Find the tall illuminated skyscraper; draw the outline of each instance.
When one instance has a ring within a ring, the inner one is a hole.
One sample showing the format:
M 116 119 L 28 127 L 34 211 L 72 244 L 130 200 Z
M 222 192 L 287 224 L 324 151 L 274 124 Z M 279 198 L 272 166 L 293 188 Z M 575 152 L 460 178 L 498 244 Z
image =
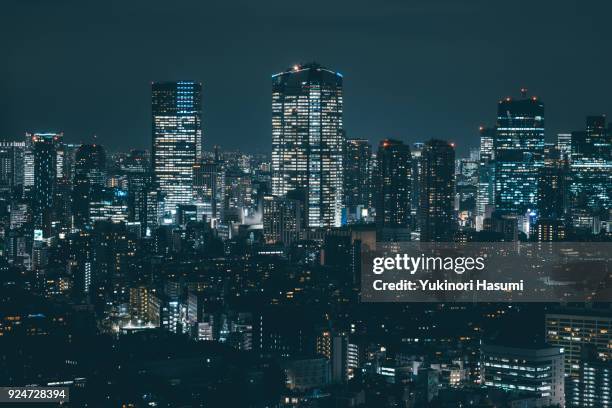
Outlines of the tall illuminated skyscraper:
M 307 225 L 311 227 L 341 226 L 343 195 L 343 150 L 344 146 L 343 117 L 342 75 L 314 63 L 303 65 L 297 65 L 286 71 L 273 75 L 272 96 L 272 194 L 280 197 L 293 190 L 300 189 L 305 190 Z
M 501 100 L 498 105 L 497 126 L 496 136 L 494 142 L 495 174 L 495 199 L 496 211 L 504 215 L 524 215 L 527 209 L 533 209 L 537 200 L 537 181 L 539 169 L 542 165 L 542 157 L 544 149 L 544 105 L 537 97 L 527 98 L 525 89 L 522 89 L 522 99 L 515 100 L 508 98 Z
M 201 104 L 201 94 L 202 84 L 191 81 L 152 83 L 152 163 L 154 178 L 160 192 L 165 196 L 165 211 L 174 212 L 177 204 L 188 204 L 192 201 L 193 167 L 202 153 Z

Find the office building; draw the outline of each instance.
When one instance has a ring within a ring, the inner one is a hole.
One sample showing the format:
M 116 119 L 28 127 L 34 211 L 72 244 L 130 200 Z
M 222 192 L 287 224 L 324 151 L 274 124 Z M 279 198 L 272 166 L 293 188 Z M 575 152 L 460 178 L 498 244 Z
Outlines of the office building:
M 31 135 L 31 149 L 33 161 L 33 187 L 31 191 L 32 203 L 32 210 L 35 233 L 36 236 L 47 237 L 51 235 L 51 225 L 53 218 L 53 211 L 56 185 L 57 183 L 57 151 L 62 139 L 63 135 L 55 133 L 35 133 Z
M 490 127 L 480 126 L 479 130 L 480 140 L 479 155 L 479 159 L 483 162 L 491 162 L 494 158 L 494 142 L 496 133 L 496 129 Z
M 608 310 L 584 309 L 566 309 L 545 314 L 546 342 L 557 347 L 562 347 L 565 351 L 565 374 L 574 378 L 580 373 L 582 345 L 593 345 L 596 349 L 598 358 L 610 360 L 612 356 L 612 350 L 610 346 L 612 342 L 612 316 Z
M 586 131 L 572 132 L 572 159 L 570 169 L 571 183 L 569 189 L 572 227 L 575 233 L 588 235 L 600 233 L 600 220 L 607 220 L 612 203 L 612 160 L 610 154 L 609 134 L 607 129 L 605 116 L 589 116 L 586 120 Z
M 560 152 L 562 156 L 571 159 L 572 139 L 572 133 L 558 133 L 557 136 L 557 148 Z
M 591 346 L 583 346 L 581 361 L 581 365 L 578 378 L 572 389 L 568 392 L 567 405 L 570 407 L 587 407 L 608 408 L 612 407 L 612 361 L 608 361 L 598 358 L 596 349 Z
M 25 149 L 25 142 L 0 141 L 0 193 L 9 193 L 18 185 L 23 184 L 23 157 Z
M 561 407 L 565 407 L 564 358 L 563 348 L 543 345 L 522 348 L 482 344 L 481 351 L 480 382 L 485 387 L 497 388 L 518 393 L 528 393 L 536 396 L 548 405 L 553 405 L 557 404 Z
M 586 121 L 586 128 L 584 144 L 583 156 L 604 160 L 608 160 L 612 159 L 611 154 L 612 151 L 606 121 L 606 115 L 598 115 L 596 116 L 587 116 Z
M 107 176 L 106 169 L 106 152 L 104 147 L 98 144 L 87 144 L 79 147 L 75 154 L 74 167 L 74 177 L 72 195 L 72 211 L 74 219 L 74 227 L 82 228 L 90 225 L 90 214 L 91 204 L 94 200 L 98 202 L 98 207 L 102 206 L 102 196 L 108 195 L 101 191 L 105 189 Z
M 347 139 L 345 146 L 344 157 L 344 194 L 345 200 L 344 204 L 347 212 L 348 223 L 358 221 L 368 214 L 369 207 L 372 200 L 372 195 L 370 178 L 371 172 L 372 147 L 367 140 L 359 139 Z
M 410 147 L 399 140 L 385 139 L 379 143 L 377 155 L 377 171 L 375 177 L 375 200 L 377 235 L 379 240 L 386 241 L 410 241 L 411 200 L 411 173 L 412 165 Z
M 420 241 L 452 241 L 455 228 L 454 204 L 455 186 L 454 174 L 455 154 L 454 146 L 446 141 L 432 139 L 426 143 L 423 149 L 421 159 L 421 167 L 419 201 Z
M 96 144 L 86 144 L 80 146 L 76 152 L 75 159 L 75 182 L 87 181 L 92 185 L 97 185 L 103 187 L 106 185 L 106 152 L 103 146 Z
M 544 104 L 536 97 L 527 98 L 526 90 L 522 90 L 522 98 L 515 100 L 511 98 L 506 98 L 498 103 L 497 129 L 494 143 L 495 167 L 495 199 L 496 211 L 504 215 L 521 216 L 536 205 L 538 171 L 542 164 L 542 157 L 544 149 Z
M 303 228 L 303 206 L 304 208 L 303 199 L 293 196 L 291 191 L 286 197 L 278 197 L 270 195 L 263 196 L 263 229 L 264 239 L 266 243 L 271 244 L 281 243 L 288 246 L 298 239 Z
M 193 168 L 194 178 L 193 194 L 195 202 L 203 204 L 205 217 L 209 222 L 214 219 L 222 219 L 224 206 L 225 192 L 225 170 L 222 162 L 218 158 L 213 160 L 204 160 L 195 164 Z
M 192 193 L 193 179 L 193 168 L 198 158 L 202 153 L 201 96 L 202 84 L 191 81 L 152 83 L 152 166 L 155 183 L 164 197 L 165 212 L 174 213 L 178 204 L 189 204 L 193 199 Z
M 343 153 L 344 149 L 342 75 L 314 63 L 303 65 L 297 65 L 287 71 L 272 75 L 272 195 L 282 196 L 293 190 L 300 189 L 306 191 L 306 217 L 308 227 L 337 227 L 341 225 L 343 198 Z

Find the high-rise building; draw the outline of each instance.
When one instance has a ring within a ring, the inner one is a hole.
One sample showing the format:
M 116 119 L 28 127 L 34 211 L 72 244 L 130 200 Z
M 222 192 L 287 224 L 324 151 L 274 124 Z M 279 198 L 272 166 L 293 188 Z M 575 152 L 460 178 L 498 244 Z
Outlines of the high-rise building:
M 612 408 L 612 361 L 599 359 L 595 348 L 591 346 L 584 346 L 581 354 L 581 365 L 578 377 L 572 388 L 567 393 L 567 405 L 571 407 L 587 407 Z
M 510 391 L 529 393 L 542 400 L 543 406 L 550 405 L 565 406 L 564 359 L 563 347 L 535 346 L 527 348 L 521 347 L 510 347 L 494 345 L 483 345 L 481 349 L 481 384 L 486 387 L 497 388 Z
M 106 152 L 103 146 L 96 144 L 86 144 L 80 146 L 76 152 L 75 159 L 75 182 L 85 180 L 93 185 L 106 186 Z
M 375 176 L 375 198 L 377 234 L 379 240 L 388 241 L 410 241 L 411 197 L 411 169 L 412 165 L 410 147 L 399 140 L 385 139 L 379 143 L 377 155 L 377 172 Z
M 0 141 L 0 192 L 10 192 L 17 185 L 22 184 L 23 174 L 23 155 L 25 147 L 25 142 Z
M 347 210 L 349 220 L 361 220 L 363 210 L 367 211 L 371 202 L 371 185 L 370 180 L 372 151 L 372 147 L 367 140 L 359 139 L 347 139 L 345 146 L 344 157 L 344 188 L 345 206 Z
M 479 157 L 479 151 L 472 151 L 469 158 L 461 158 L 456 160 L 456 179 L 455 177 L 456 190 L 454 207 L 457 212 L 458 225 L 462 228 L 467 229 L 472 229 L 475 225 L 476 208 L 478 192 L 479 178 L 479 168 L 480 164 Z
M 101 196 L 105 196 L 102 192 L 106 184 L 106 152 L 103 146 L 96 144 L 86 144 L 79 147 L 75 154 L 74 177 L 72 196 L 72 211 L 74 219 L 74 225 L 78 228 L 82 228 L 90 224 L 90 217 L 91 203 L 95 201 L 101 201 Z
M 39 230 L 43 237 L 48 237 L 51 232 L 51 226 L 56 184 L 57 182 L 57 151 L 62 139 L 62 134 L 52 133 L 35 133 L 31 135 L 31 145 L 33 161 L 33 188 L 31 192 L 32 202 L 32 210 L 35 233 Z
M 599 358 L 612 360 L 612 350 L 610 346 L 612 342 L 612 316 L 608 310 L 586 309 L 566 309 L 545 314 L 546 342 L 552 345 L 565 348 L 565 374 L 573 378 L 578 376 L 581 363 L 582 345 L 593 345 L 596 349 Z
M 479 154 L 481 162 L 488 162 L 494 159 L 494 141 L 496 133 L 496 129 L 490 127 L 480 126 L 479 130 L 480 134 L 480 143 Z
M 421 157 L 422 169 L 419 199 L 420 241 L 453 241 L 455 227 L 454 206 L 455 183 L 454 179 L 455 151 L 454 145 L 446 141 L 432 139 L 425 144 Z
M 571 159 L 572 133 L 558 133 L 557 136 L 557 148 L 560 152 L 562 156 Z
M 565 239 L 566 235 L 566 230 L 565 226 L 567 218 L 568 206 L 568 190 L 569 186 L 568 179 L 569 169 L 567 156 L 562 156 L 560 151 L 554 146 L 545 156 L 544 161 L 544 165 L 540 168 L 538 177 L 537 214 L 537 221 L 534 230 L 534 237 L 538 242 L 555 241 L 559 241 Z
M 271 244 L 282 243 L 287 246 L 299 238 L 299 234 L 302 229 L 303 218 L 303 201 L 295 197 L 291 197 L 292 193 L 291 191 L 288 196 L 282 197 L 267 195 L 263 197 L 263 232 L 265 242 Z
M 353 378 L 359 365 L 359 349 L 358 345 L 351 342 L 347 333 L 343 332 L 334 332 L 330 330 L 323 330 L 316 339 L 316 350 L 317 354 L 326 357 L 331 362 L 331 380 L 335 383 L 343 383 Z
M 491 208 L 494 204 L 495 196 L 495 167 L 493 162 L 481 162 L 479 163 L 478 176 L 478 182 L 476 204 L 476 229 L 481 231 L 484 227 L 484 220 L 487 216 L 487 208 Z
M 612 151 L 606 123 L 606 115 L 598 115 L 596 116 L 587 116 L 586 121 L 585 155 L 589 157 L 605 160 L 610 160 Z
M 527 98 L 526 90 L 522 90 L 523 98 L 516 100 L 507 97 L 499 102 L 498 107 L 496 136 L 494 142 L 494 152 L 496 165 L 495 172 L 495 198 L 496 211 L 503 215 L 523 215 L 536 204 L 538 171 L 542 164 L 542 158 L 544 147 L 544 105 L 537 97 Z
M 155 315 L 155 308 L 151 306 L 155 303 L 154 297 L 158 297 L 156 290 L 145 286 L 139 286 L 137 287 L 131 287 L 129 291 L 130 315 L 132 322 L 139 324 L 156 322 L 160 318 Z
M 91 189 L 88 207 L 88 221 L 89 225 L 93 225 L 97 222 L 104 221 L 109 221 L 116 223 L 127 222 L 129 218 L 128 203 L 127 193 L 123 190 L 116 188 L 97 187 Z
M 600 221 L 608 219 L 612 203 L 612 160 L 611 156 L 608 131 L 605 116 L 589 116 L 586 120 L 586 131 L 572 132 L 571 176 L 570 193 L 571 215 L 572 226 L 575 233 L 585 233 L 589 234 L 598 233 L 600 228 Z
M 292 190 L 301 189 L 306 192 L 306 208 L 307 226 L 312 227 L 328 227 L 341 225 L 343 197 L 343 157 L 344 143 L 343 120 L 343 82 L 342 75 L 314 63 L 303 65 L 297 65 L 286 71 L 273 75 L 272 96 L 272 193 L 276 196 L 282 196 Z
M 420 191 L 422 182 L 421 183 L 422 169 L 422 153 L 424 146 L 424 142 L 417 142 L 412 145 L 411 154 L 412 163 L 411 170 L 411 180 L 412 178 L 411 187 L 411 227 L 415 236 L 419 233 L 420 229 L 419 220 L 420 220 L 419 213 Z
M 202 84 L 191 81 L 152 83 L 152 164 L 154 179 L 160 191 L 164 196 L 165 211 L 174 213 L 177 204 L 187 204 L 192 201 L 193 167 L 202 153 L 201 98 Z
M 213 160 L 204 160 L 194 165 L 193 169 L 194 175 L 194 184 L 193 188 L 194 198 L 197 203 L 201 203 L 204 207 L 204 213 L 208 221 L 215 219 L 221 219 L 223 214 L 223 209 L 225 190 L 225 173 L 223 163 L 217 159 Z

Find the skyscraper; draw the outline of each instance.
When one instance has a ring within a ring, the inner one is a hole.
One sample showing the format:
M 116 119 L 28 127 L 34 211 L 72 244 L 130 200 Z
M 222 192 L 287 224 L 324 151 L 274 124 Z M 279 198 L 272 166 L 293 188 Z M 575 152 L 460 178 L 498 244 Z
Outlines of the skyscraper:
M 565 157 L 571 158 L 572 133 L 560 133 L 558 134 L 557 135 L 557 147 L 560 152 L 562 156 L 567 156 Z
M 488 162 L 494 159 L 494 141 L 496 132 L 496 128 L 482 126 L 479 128 L 480 138 L 480 145 L 479 154 L 481 162 Z
M 96 144 L 86 144 L 79 147 L 75 155 L 75 172 L 72 195 L 72 211 L 74 219 L 74 227 L 82 228 L 89 224 L 89 220 L 91 204 L 105 186 L 106 180 L 106 152 L 103 146 Z
M 33 188 L 31 193 L 32 201 L 32 207 L 35 235 L 37 229 L 41 232 L 43 237 L 48 237 L 51 232 L 51 225 L 55 190 L 57 179 L 57 154 L 58 146 L 61 142 L 62 134 L 52 133 L 36 133 L 31 135 L 31 145 L 33 160 Z
M 605 160 L 611 160 L 611 146 L 608 134 L 605 115 L 598 115 L 596 116 L 587 116 L 586 121 L 586 136 L 585 143 L 587 150 L 587 157 L 594 158 Z
M 106 152 L 103 146 L 96 144 L 86 144 L 80 146 L 76 152 L 75 161 L 75 182 L 78 181 L 86 180 L 92 184 L 104 186 L 106 182 Z
M 454 195 L 455 185 L 454 176 L 455 154 L 454 146 L 446 141 L 432 139 L 425 144 L 421 157 L 422 164 L 421 187 L 419 197 L 420 237 L 421 241 L 452 241 L 455 227 L 454 206 Z
M 565 239 L 565 224 L 568 207 L 568 178 L 569 173 L 568 156 L 565 155 L 555 146 L 545 149 L 544 163 L 539 172 L 538 178 L 537 213 L 538 219 L 535 226 L 535 237 L 537 241 L 557 241 Z
M 378 164 L 377 168 L 375 189 L 376 201 L 375 199 L 377 234 L 379 240 L 406 241 L 410 239 L 411 193 L 411 155 L 409 146 L 400 141 L 389 139 L 385 139 L 379 143 L 377 157 Z
M 0 141 L 0 192 L 5 193 L 9 192 L 16 186 L 23 183 L 23 155 L 25 147 L 25 142 Z
M 272 193 L 276 196 L 282 196 L 295 189 L 303 189 L 306 193 L 306 209 L 307 225 L 311 227 L 341 226 L 343 194 L 343 151 L 344 147 L 343 116 L 342 75 L 314 63 L 303 65 L 297 65 L 286 71 L 273 75 L 272 96 Z
M 201 108 L 201 84 L 191 81 L 152 83 L 152 162 L 154 178 L 160 191 L 165 197 L 165 212 L 174 212 L 177 204 L 188 204 L 192 201 L 193 167 L 197 159 L 201 155 L 202 149 Z
M 415 238 L 420 231 L 420 224 L 419 226 L 420 219 L 419 212 L 420 194 L 422 182 L 421 183 L 422 171 L 422 152 L 424 148 L 424 142 L 417 142 L 412 145 L 411 154 L 411 159 L 412 163 L 411 170 L 411 180 L 412 178 L 411 187 L 411 228 L 414 232 Z M 378 163 L 374 160 L 374 164 Z
M 479 231 L 484 228 L 484 220 L 487 216 L 487 210 L 493 207 L 495 199 L 495 177 L 494 154 L 494 144 L 496 129 L 489 127 L 482 126 L 479 128 L 480 138 L 479 163 L 478 168 L 478 179 L 475 214 L 475 228 Z
M 203 205 L 206 218 L 209 222 L 213 219 L 218 219 L 222 218 L 223 212 L 224 196 L 225 174 L 222 163 L 217 159 L 199 162 L 193 167 L 194 177 L 194 198 L 196 202 Z
M 533 208 L 536 203 L 538 170 L 542 163 L 542 156 L 544 148 L 544 105 L 537 97 L 527 98 L 526 90 L 522 89 L 522 99 L 506 98 L 498 103 L 497 127 L 496 136 L 494 141 L 495 169 L 495 197 L 496 211 L 503 215 L 524 215 L 527 209 Z
M 371 201 L 371 186 L 370 179 L 371 165 L 372 147 L 367 140 L 359 139 L 347 139 L 344 154 L 344 189 L 345 205 L 349 214 L 349 219 L 361 219 L 360 211 L 368 209 Z
M 572 132 L 571 176 L 570 197 L 572 215 L 571 219 L 574 232 L 591 234 L 599 232 L 600 220 L 608 219 L 612 203 L 612 162 L 608 131 L 605 116 L 588 116 L 586 120 L 586 129 L 582 131 Z

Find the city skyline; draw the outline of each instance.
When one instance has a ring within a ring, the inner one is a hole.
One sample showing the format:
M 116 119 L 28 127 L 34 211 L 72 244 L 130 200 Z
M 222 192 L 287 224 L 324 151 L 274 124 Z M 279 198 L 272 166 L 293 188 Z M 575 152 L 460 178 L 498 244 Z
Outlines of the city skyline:
M 0 179 L 0 401 L 51 400 L 70 407 L 389 408 L 612 408 L 612 135 L 608 33 L 612 4 L 563 0 L 554 3 L 433 0 L 268 2 L 145 1 L 8 0 L 0 23 Z
M 459 7 L 447 2 L 436 5 L 415 5 L 383 4 L 372 17 L 365 13 L 365 5 L 358 1 L 347 14 L 341 4 L 333 4 L 324 17 L 316 14 L 316 6 L 306 14 L 314 16 L 311 22 L 299 17 L 303 10 L 286 9 L 287 20 L 296 19 L 292 28 L 270 4 L 257 9 L 186 3 L 185 9 L 171 10 L 180 17 L 177 30 L 155 30 L 169 9 L 155 2 L 140 14 L 135 5 L 113 4 L 92 14 L 67 0 L 54 9 L 31 1 L 13 5 L 0 17 L 3 37 L 20 39 L 5 44 L 9 63 L 0 67 L 0 81 L 8 102 L 3 102 L 0 117 L 0 136 L 17 140 L 26 131 L 63 130 L 69 142 L 90 142 L 96 133 L 99 142 L 114 150 L 148 147 L 149 121 L 148 93 L 151 81 L 190 79 L 203 82 L 205 148 L 209 151 L 214 144 L 259 152 L 270 135 L 269 76 L 294 64 L 315 60 L 345 75 L 345 125 L 349 138 L 368 138 L 372 144 L 383 138 L 394 138 L 410 143 L 436 137 L 456 141 L 461 156 L 467 154 L 467 146 L 477 146 L 478 125 L 489 125 L 496 112 L 489 102 L 517 93 L 523 85 L 547 103 L 547 138 L 580 127 L 584 116 L 612 112 L 608 91 L 611 77 L 604 68 L 610 53 L 605 53 L 604 16 L 610 5 L 602 2 L 597 14 L 575 2 L 560 2 L 553 10 L 545 5 L 530 5 L 528 15 L 522 9 L 522 2 L 501 14 L 494 6 L 476 2 Z M 39 56 L 46 70 L 37 69 L 24 57 L 29 54 Z M 86 15 L 103 30 L 90 30 L 80 18 Z M 26 32 L 16 31 L 27 15 L 30 21 Z M 600 64 L 584 64 L 590 55 L 599 55 Z M 467 20 L 461 24 L 450 17 L 458 13 Z M 494 33 L 495 41 L 483 38 L 482 32 Z M 35 41 L 44 28 L 50 29 L 41 41 Z M 514 41 L 534 45 L 513 48 Z M 378 72 L 385 72 L 386 81 L 377 80 Z M 316 27 L 314 38 L 303 35 Z M 455 38 L 449 45 L 439 40 L 443 38 Z M 289 35 L 278 38 L 282 28 Z M 171 40 L 177 47 L 163 47 Z M 367 118 L 359 113 L 366 110 L 370 113 Z M 263 23 L 275 23 L 268 30 Z M 236 114 L 243 120 L 230 120 Z M 361 53 L 354 52 L 360 43 Z M 380 24 L 390 18 L 388 26 Z M 209 24 L 198 24 L 200 18 Z M 516 21 L 525 26 L 519 30 Z
M 2 140 L 21 141 L 30 134 L 43 133 L 52 133 L 62 134 L 66 142 L 78 144 L 102 144 L 112 153 L 126 152 L 135 149 L 144 149 L 148 151 L 152 151 L 150 135 L 153 130 L 149 125 L 148 135 L 149 140 L 139 144 L 119 145 L 105 144 L 105 138 L 95 133 L 80 139 L 75 139 L 74 135 L 67 134 L 63 129 L 47 128 L 36 129 L 28 126 L 20 135 L 0 135 Z M 202 113 L 201 137 L 201 152 L 212 152 L 219 147 L 227 151 L 239 151 L 249 154 L 272 154 L 272 148 L 264 148 L 259 144 L 253 149 L 243 149 L 240 144 L 237 148 L 234 144 L 224 143 L 224 139 L 217 143 L 211 142 L 209 138 L 215 140 L 214 136 L 208 134 L 205 126 L 206 118 Z M 473 134 L 466 143 L 459 143 L 452 137 L 440 137 L 453 143 L 458 153 L 457 157 L 469 157 L 471 151 L 481 149 L 481 132 L 485 129 L 494 129 L 496 121 L 493 115 L 475 125 Z M 544 142 L 549 143 L 556 143 L 560 135 L 568 135 L 573 132 L 582 132 L 585 117 L 608 117 L 607 112 L 590 113 L 579 117 L 575 127 L 554 131 L 550 130 L 550 119 L 544 129 Z M 347 131 L 346 139 L 365 140 L 374 145 L 385 139 L 396 139 L 411 145 L 421 143 L 427 140 L 435 139 L 435 136 L 413 137 L 408 138 L 400 136 L 395 136 L 382 135 L 375 137 L 349 135 Z M 503 96 L 498 97 L 496 101 L 500 103 L 504 101 L 520 100 L 523 92 L 531 98 L 535 98 L 539 101 L 545 101 L 538 96 L 532 96 L 528 88 L 521 87 Z M 154 81 L 147 85 L 150 93 L 151 86 L 158 83 L 198 83 L 202 89 L 204 85 L 200 82 L 189 79 L 181 79 L 174 81 Z M 291 71 L 293 67 L 314 64 L 318 65 L 318 61 L 305 63 L 294 64 L 288 67 L 283 71 Z M 268 143 L 273 131 L 271 126 L 265 142 Z M 150 101 L 151 95 L 149 93 L 145 106 Z M 152 112 L 149 109 L 149 124 Z M 494 98 L 489 105 L 494 106 Z M 202 99 L 206 99 L 206 95 L 202 95 Z M 547 117 L 549 117 L 549 109 L 547 109 Z M 200 91 L 201 95 L 206 91 Z M 205 103 L 200 103 L 205 107 Z

